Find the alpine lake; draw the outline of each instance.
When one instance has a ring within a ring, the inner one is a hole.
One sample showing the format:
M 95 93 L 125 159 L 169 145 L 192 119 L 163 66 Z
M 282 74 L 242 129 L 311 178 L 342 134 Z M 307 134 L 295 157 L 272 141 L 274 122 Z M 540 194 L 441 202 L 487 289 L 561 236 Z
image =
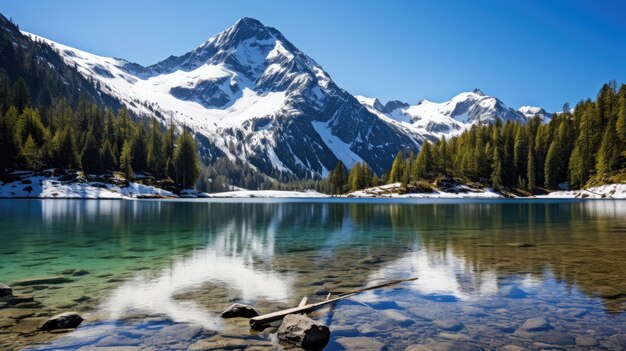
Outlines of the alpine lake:
M 453 350 L 626 349 L 626 200 L 557 200 L 265 199 L 188 200 L 0 200 L 0 281 L 12 287 L 18 301 L 0 303 L 0 350 L 79 350 L 83 351 L 196 350 L 271 350 L 292 348 L 276 339 L 277 322 L 262 331 L 250 330 L 247 318 L 222 319 L 219 314 L 235 302 L 248 304 L 262 314 L 297 306 L 304 296 L 311 302 L 323 301 L 329 293 L 336 294 L 399 279 L 416 277 L 420 279 L 360 294 L 308 315 L 330 327 L 331 337 L 323 350 Z M 49 316 L 68 311 L 78 312 L 85 320 L 77 329 L 46 332 L 38 329 Z

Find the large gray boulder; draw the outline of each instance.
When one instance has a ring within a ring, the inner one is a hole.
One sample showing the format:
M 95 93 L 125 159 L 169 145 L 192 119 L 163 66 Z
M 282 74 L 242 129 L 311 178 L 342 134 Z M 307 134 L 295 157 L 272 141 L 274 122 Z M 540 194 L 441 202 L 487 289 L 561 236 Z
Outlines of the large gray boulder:
M 48 331 L 60 329 L 76 328 L 82 323 L 83 319 L 81 316 L 76 313 L 72 312 L 67 312 L 55 316 L 49 319 L 42 325 L 40 329 L 43 330 Z
M 326 345 L 330 337 L 330 331 L 328 327 L 311 319 L 304 315 L 291 314 L 284 317 L 283 321 L 277 332 L 278 339 L 282 341 L 287 342 L 306 349 L 315 348 L 320 348 Z
M 0 283 L 0 299 L 8 299 L 12 297 L 13 295 L 13 293 L 12 288 L 4 284 Z
M 246 318 L 250 318 L 258 316 L 258 314 L 252 307 L 242 304 L 236 303 L 227 308 L 224 312 L 220 313 L 222 318 L 234 318 L 239 317 Z

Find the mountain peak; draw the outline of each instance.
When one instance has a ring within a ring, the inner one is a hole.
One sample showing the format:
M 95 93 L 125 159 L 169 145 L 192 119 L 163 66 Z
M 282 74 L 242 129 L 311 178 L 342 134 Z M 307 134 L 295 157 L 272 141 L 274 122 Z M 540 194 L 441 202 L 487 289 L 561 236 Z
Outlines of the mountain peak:
M 252 38 L 256 38 L 261 40 L 268 39 L 271 35 L 269 28 L 256 19 L 248 17 L 243 17 L 236 22 L 236 23 L 220 34 L 220 42 L 230 42 L 238 45 L 241 41 Z
M 389 100 L 384 106 L 383 113 L 388 113 L 392 112 L 397 109 L 401 108 L 405 108 L 411 106 L 407 103 L 402 101 L 396 100 Z
M 266 28 L 266 27 L 263 23 L 258 20 L 254 18 L 248 17 L 243 17 L 238 20 L 235 23 L 231 28 L 254 28 L 252 29 Z
M 486 96 L 479 88 L 475 88 L 472 92 L 473 93 L 480 96 Z

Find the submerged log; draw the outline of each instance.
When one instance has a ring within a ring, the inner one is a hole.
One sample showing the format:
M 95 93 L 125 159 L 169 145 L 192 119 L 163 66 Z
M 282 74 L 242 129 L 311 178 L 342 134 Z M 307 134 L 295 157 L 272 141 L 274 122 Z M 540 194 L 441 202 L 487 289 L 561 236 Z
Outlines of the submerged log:
M 366 291 L 374 290 L 394 285 L 405 282 L 417 280 L 419 278 L 415 277 L 412 278 L 394 281 L 389 282 L 349 292 L 341 294 L 338 297 L 330 299 L 330 293 L 326 300 L 316 303 L 306 304 L 306 298 L 303 299 L 300 304 L 296 307 L 274 312 L 251 318 L 249 322 L 251 327 L 254 329 L 259 329 L 272 322 L 283 319 L 286 315 L 293 314 L 300 314 L 312 312 L 325 306 L 353 296 Z

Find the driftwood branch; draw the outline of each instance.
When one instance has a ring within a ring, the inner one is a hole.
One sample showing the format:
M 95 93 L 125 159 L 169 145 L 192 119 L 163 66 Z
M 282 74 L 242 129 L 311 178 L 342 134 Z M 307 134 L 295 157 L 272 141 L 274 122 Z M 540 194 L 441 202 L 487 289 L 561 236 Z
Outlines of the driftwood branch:
M 302 307 L 306 305 L 308 301 L 308 298 L 307 297 L 303 297 L 303 298 L 299 304 L 298 307 Z
M 330 299 L 330 293 L 324 301 L 315 303 L 307 304 L 307 297 L 303 298 L 298 307 L 295 307 L 255 317 L 251 318 L 249 322 L 251 327 L 255 329 L 261 328 L 265 325 L 275 321 L 283 319 L 287 314 L 300 314 L 312 312 L 325 306 L 350 297 L 366 291 L 374 290 L 394 285 L 405 282 L 417 280 L 419 278 L 415 277 L 412 278 L 394 281 L 389 282 L 349 292 L 341 294 L 338 297 Z

